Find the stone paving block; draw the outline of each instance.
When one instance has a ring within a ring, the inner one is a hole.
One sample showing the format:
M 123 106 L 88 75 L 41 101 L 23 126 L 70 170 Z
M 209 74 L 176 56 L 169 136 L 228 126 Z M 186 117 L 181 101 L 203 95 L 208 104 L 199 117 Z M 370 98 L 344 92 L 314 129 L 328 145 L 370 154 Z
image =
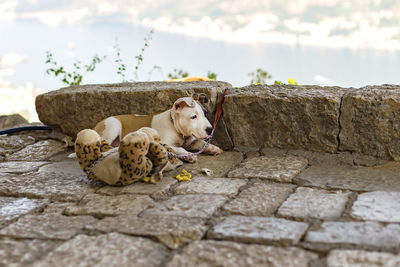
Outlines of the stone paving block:
M 40 240 L 18 239 L 18 240 L 7 238 L 0 238 L 0 266 L 15 266 L 13 267 L 22 266 L 27 266 L 40 257 L 50 251 L 54 249 L 61 241 L 45 240 Z
M 42 173 L 51 174 L 55 174 L 67 176 L 82 177 L 82 178 L 86 177 L 86 175 L 81 169 L 76 159 L 64 159 L 63 161 L 59 162 L 51 163 L 44 166 L 40 167 L 39 172 Z
M 13 220 L 18 218 L 23 215 L 27 214 L 44 207 L 48 202 L 47 200 L 34 200 L 26 198 L 0 197 L 0 228 Z
M 11 237 L 22 238 L 45 239 L 58 239 L 65 240 L 71 238 L 87 225 L 97 222 L 95 218 L 88 216 L 65 216 L 58 214 L 50 214 L 27 215 L 21 218 L 17 221 L 0 230 L 0 235 Z
M 123 235 L 116 233 L 111 233 L 106 235 L 94 236 L 78 235 L 73 239 L 66 242 L 47 255 L 41 260 L 32 265 L 37 267 L 42 266 L 102 266 L 141 266 L 145 267 L 150 266 L 159 266 L 166 258 L 168 254 L 167 249 L 160 245 L 150 240 L 138 237 L 132 237 Z
M 219 178 L 220 177 L 225 177 L 229 170 L 238 165 L 243 159 L 243 153 L 239 152 L 225 151 L 219 155 L 215 156 L 209 155 L 198 155 L 198 161 L 194 163 L 185 163 L 183 168 L 195 176 L 205 176 L 204 172 L 200 170 L 203 168 L 211 169 L 212 173 L 209 177 Z M 168 177 L 173 177 L 180 173 L 181 167 L 176 171 L 172 171 L 171 173 L 167 173 Z
M 31 145 L 29 145 L 7 157 L 8 161 L 42 161 L 47 159 L 56 154 L 66 150 L 63 143 L 53 140 L 43 140 Z
M 309 218 L 322 219 L 326 220 L 339 218 L 344 210 L 347 201 L 351 193 L 346 193 L 339 191 L 328 191 L 319 189 L 300 187 L 286 200 L 278 210 L 278 214 L 282 216 L 294 217 L 307 219 Z
M 103 232 L 118 232 L 138 236 L 143 236 L 154 237 L 167 246 L 172 249 L 176 249 L 181 245 L 192 242 L 192 241 L 201 239 L 206 231 L 207 227 L 203 219 L 195 218 L 188 218 L 173 216 L 149 216 L 139 217 L 122 215 L 124 216 L 113 217 L 109 217 L 102 220 L 95 224 L 85 227 L 90 230 L 97 230 Z
M 96 193 L 107 195 L 132 194 L 143 194 L 157 196 L 162 195 L 168 192 L 169 188 L 173 185 L 177 183 L 176 179 L 168 177 L 164 177 L 161 181 L 155 184 L 139 182 L 126 186 L 121 187 L 109 186 L 105 186 L 98 190 Z
M 337 247 L 341 245 L 350 245 L 363 248 L 388 249 L 395 248 L 400 246 L 400 225 L 396 224 L 389 224 L 385 225 L 375 222 L 323 222 L 320 229 L 313 230 L 309 230 L 304 241 L 317 243 L 319 247 L 324 248 L 320 244 L 330 247 Z
M 169 267 L 175 267 L 194 266 L 198 267 L 221 266 L 235 266 L 239 267 L 258 266 L 262 266 L 281 267 L 279 266 L 296 267 L 309 266 L 311 261 L 318 258 L 316 254 L 294 247 L 281 248 L 261 245 L 249 245 L 224 241 L 213 241 L 197 241 L 192 243 L 183 250 L 181 254 L 176 254 L 166 266 Z
M 263 156 L 261 157 L 253 158 L 246 161 L 242 163 L 235 169 L 234 169 L 228 173 L 228 177 L 235 178 L 253 178 L 268 179 L 280 182 L 291 182 L 293 178 L 303 170 L 307 165 L 307 159 L 300 157 L 286 156 L 282 157 L 278 156 Z
M 370 221 L 376 221 L 396 223 L 400 223 L 400 192 L 387 192 L 377 191 L 375 192 L 370 192 L 364 193 L 359 195 L 357 199 L 354 203 L 352 209 L 351 215 L 355 218 Z
M 0 136 L 0 155 L 5 155 L 10 154 L 23 148 L 26 146 L 30 145 L 35 143 L 35 139 L 33 137 L 27 136 L 23 136 L 13 135 L 11 136 Z
M 321 165 L 319 166 L 311 166 L 298 175 L 294 180 L 295 183 L 307 186 L 315 186 L 330 189 L 346 189 L 356 191 L 400 191 L 400 172 L 394 169 L 389 165 L 385 165 L 373 167 L 345 166 L 337 167 Z
M 295 188 L 295 185 L 288 184 L 284 184 L 266 183 L 257 182 L 250 187 L 244 190 L 235 198 L 223 206 L 223 210 L 227 211 L 231 213 L 236 214 L 251 216 L 268 216 L 272 215 L 275 211 Z
M 84 175 L 80 176 L 65 175 L 61 173 L 53 173 L 40 172 L 36 173 L 29 173 L 20 175 L 14 174 L 0 174 L 0 195 L 7 196 L 25 197 L 34 198 L 44 198 L 62 201 L 78 201 L 85 195 L 93 192 L 101 186 L 99 184 L 89 181 Z
M 156 204 L 155 207 L 145 210 L 141 215 L 166 215 L 188 217 L 206 218 L 210 217 L 214 212 L 226 202 L 227 197 L 218 195 L 177 195 L 179 196 L 174 196 L 167 200 Z
M 1 162 L 0 165 L 0 173 L 22 173 L 35 171 L 39 169 L 39 167 L 40 167 L 48 163 L 49 162 L 25 162 L 21 163 L 20 161 L 14 162 L 10 161 L 12 162 Z
M 149 196 L 141 195 L 128 195 L 108 196 L 93 194 L 88 194 L 77 204 L 71 205 L 65 209 L 65 215 L 81 215 L 104 216 L 114 216 L 124 214 L 134 216 L 138 214 L 146 208 L 151 205 L 155 203 Z
M 393 267 L 400 266 L 400 256 L 394 255 L 389 253 L 381 252 L 368 251 L 358 250 L 333 250 L 329 252 L 327 259 L 327 266 L 330 267 L 382 267 L 380 266 Z
M 191 182 L 181 182 L 174 190 L 174 194 L 213 194 L 231 196 L 235 196 L 238 192 L 240 187 L 245 185 L 248 180 L 242 179 L 218 178 L 194 177 Z
M 223 221 L 217 224 L 209 233 L 209 238 L 214 239 L 221 239 L 252 243 L 263 243 L 292 244 L 297 244 L 307 229 L 308 228 L 308 224 L 301 222 L 290 221 L 285 219 L 281 219 L 272 217 L 242 216 L 230 216 Z

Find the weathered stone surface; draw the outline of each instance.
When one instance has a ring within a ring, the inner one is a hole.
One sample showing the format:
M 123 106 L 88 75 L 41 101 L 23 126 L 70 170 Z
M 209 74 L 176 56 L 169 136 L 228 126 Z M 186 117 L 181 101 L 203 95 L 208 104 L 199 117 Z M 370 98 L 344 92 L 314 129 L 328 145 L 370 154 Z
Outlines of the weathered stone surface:
M 138 237 L 131 237 L 115 233 L 98 236 L 92 236 L 80 235 L 58 247 L 33 266 L 144 266 L 159 266 L 165 259 L 168 253 L 166 249 L 161 245 L 150 240 Z
M 0 116 L 0 130 L 12 128 L 27 124 L 28 124 L 28 121 L 23 117 L 19 114 L 14 114 L 10 115 L 4 115 Z
M 299 187 L 294 194 L 290 195 L 288 199 L 281 206 L 278 211 L 278 215 L 308 219 L 309 218 L 323 219 L 326 220 L 339 218 L 344 210 L 347 201 L 351 193 L 346 193 L 339 191 L 328 191 L 319 189 Z
M 224 241 L 196 241 L 185 248 L 181 254 L 176 254 L 171 261 L 167 265 L 168 267 L 189 266 L 203 267 L 230 266 L 244 267 L 253 266 L 269 266 L 273 267 L 284 266 L 293 267 L 308 266 L 311 260 L 318 258 L 316 254 L 308 252 L 298 248 L 292 247 L 284 248 L 280 248 L 268 246 L 256 245 L 249 245 Z
M 185 183 L 180 183 L 174 190 L 174 194 L 212 194 L 232 196 L 236 195 L 238 192 L 240 187 L 245 185 L 248 181 L 244 179 L 216 178 L 194 177 L 191 182 Z
M 337 247 L 341 245 L 351 245 L 379 249 L 386 248 L 384 249 L 397 248 L 400 244 L 400 225 L 396 224 L 389 224 L 385 225 L 375 222 L 322 222 L 321 229 L 313 230 L 308 230 L 305 241 L 310 242 L 318 243 L 318 247 L 322 250 L 324 244 L 325 245 Z
M 244 242 L 261 243 L 297 244 L 308 227 L 308 224 L 301 222 L 292 221 L 270 217 L 244 216 L 230 216 L 220 223 L 216 224 L 209 234 L 210 239 L 223 239 Z
M 362 267 L 366 266 L 371 267 L 380 267 L 382 266 L 391 267 L 400 266 L 400 257 L 389 253 L 357 250 L 333 250 L 328 254 L 327 261 L 327 267 Z
M 331 189 L 348 189 L 356 191 L 375 191 L 379 190 L 386 191 L 400 191 L 400 172 L 386 165 L 373 167 L 345 166 L 335 167 L 327 165 L 322 165 L 318 166 L 311 166 L 298 175 L 294 180 L 295 183 L 307 186 L 316 186 Z
M 188 217 L 207 218 L 211 216 L 214 212 L 226 202 L 227 197 L 218 195 L 177 195 L 179 196 L 174 196 L 167 200 L 162 202 L 157 203 L 153 208 L 148 209 L 143 212 L 143 215 L 166 215 Z
M 35 200 L 24 198 L 0 197 L 0 228 L 13 220 L 18 218 L 23 215 L 27 214 L 44 207 L 48 202 L 47 200 Z
M 180 83 L 162 82 L 140 82 L 136 83 L 127 83 L 75 86 L 61 89 L 37 96 L 36 101 L 36 109 L 40 120 L 45 124 L 59 128 L 66 134 L 74 136 L 82 129 L 94 127 L 96 123 L 109 116 L 121 114 L 152 114 L 161 112 L 171 108 L 176 99 L 189 95 L 195 92 L 200 93 L 204 93 L 210 98 L 209 107 L 210 111 L 214 106 L 214 103 L 217 92 L 223 89 L 232 86 L 228 83 L 222 82 L 184 82 Z
M 339 132 L 339 127 L 338 123 L 341 98 L 345 89 L 336 87 L 302 86 L 252 86 L 241 88 L 240 91 L 233 92 L 225 98 L 224 109 L 224 117 L 235 146 L 267 147 L 288 148 L 301 148 L 316 151 L 336 152 L 338 145 L 337 136 Z
M 53 249 L 59 244 L 59 241 L 45 240 L 16 240 L 8 238 L 0 238 L 0 266 L 27 266 L 40 257 Z
M 268 179 L 281 182 L 291 182 L 294 177 L 304 169 L 307 165 L 307 161 L 305 158 L 289 156 L 282 157 L 276 156 L 263 156 L 261 157 L 253 158 L 246 161 L 242 163 L 235 169 L 234 169 L 228 173 L 228 177 L 237 178 L 255 178 Z
M 371 192 L 360 194 L 357 199 L 354 203 L 352 209 L 351 215 L 356 218 L 364 220 L 373 221 L 389 222 L 396 223 L 400 222 L 400 192 L 387 192 L 377 191 L 375 192 Z
M 124 216 L 113 217 L 109 217 L 102 220 L 95 224 L 87 226 L 87 229 L 92 230 L 97 230 L 103 232 L 118 232 L 139 236 L 148 236 L 156 238 L 170 248 L 175 249 L 182 245 L 202 238 L 207 229 L 204 219 L 194 218 L 188 218 L 173 216 L 149 216 L 139 217 L 122 215 Z
M 65 216 L 57 214 L 50 214 L 31 215 L 27 215 L 19 219 L 18 221 L 11 224 L 1 230 L 0 235 L 12 237 L 23 238 L 46 239 L 59 239 L 63 240 L 69 239 L 75 235 L 87 225 L 97 222 L 97 220 L 89 216 Z
M 40 172 L 38 173 L 30 173 L 21 175 L 11 174 L 0 174 L 0 195 L 22 197 L 45 198 L 54 200 L 67 201 L 76 201 L 81 199 L 85 194 L 92 193 L 100 186 L 97 184 L 89 182 L 85 176 L 76 176 L 53 173 Z
M 227 151 L 216 156 L 206 155 L 202 155 L 198 156 L 198 161 L 195 163 L 186 163 L 183 168 L 194 175 L 198 175 L 205 176 L 204 172 L 200 171 L 203 168 L 211 169 L 212 173 L 209 177 L 225 177 L 228 171 L 239 164 L 243 159 L 243 154 L 239 152 L 233 152 Z M 167 176 L 171 176 L 173 177 L 180 173 L 181 167 L 179 169 L 166 174 Z
M 251 216 L 268 216 L 272 215 L 275 211 L 293 190 L 295 186 L 288 184 L 260 183 L 256 182 L 250 187 L 244 190 L 235 198 L 223 206 L 223 210 L 236 214 Z
M 12 136 L 0 136 L 0 155 L 6 155 L 12 153 L 21 149 L 27 146 L 35 143 L 35 139 L 33 137 L 27 136 L 19 136 L 16 135 Z
M 76 159 L 66 159 L 60 162 L 51 163 L 44 166 L 40 167 L 39 172 L 42 173 L 50 175 L 60 175 L 67 176 L 82 177 L 82 178 L 86 177 L 85 173 L 82 171 Z
M 165 194 L 173 184 L 177 183 L 176 179 L 168 177 L 164 177 L 161 181 L 155 184 L 139 182 L 127 186 L 121 187 L 106 186 L 99 189 L 96 193 L 107 195 L 131 194 L 143 194 L 157 196 Z
M 15 162 L 9 161 L 11 162 L 1 162 L 0 165 L 0 173 L 22 173 L 34 171 L 38 170 L 40 166 L 41 167 L 49 162 L 25 162 L 21 163 L 20 161 Z
M 31 145 L 29 145 L 7 157 L 8 161 L 42 161 L 47 159 L 56 154 L 66 150 L 63 143 L 53 140 L 43 140 Z
M 82 215 L 105 216 L 114 216 L 124 214 L 134 216 L 138 214 L 150 205 L 155 203 L 149 196 L 139 195 L 129 195 L 107 196 L 100 195 L 94 194 L 88 194 L 78 204 L 69 206 L 65 210 L 65 215 Z
M 397 120 L 400 115 L 400 85 L 384 85 L 382 86 L 367 86 L 348 93 L 344 95 L 342 104 L 340 120 L 341 127 L 340 138 L 340 145 L 339 149 L 345 151 L 350 151 L 382 158 L 393 159 L 400 159 L 400 125 Z

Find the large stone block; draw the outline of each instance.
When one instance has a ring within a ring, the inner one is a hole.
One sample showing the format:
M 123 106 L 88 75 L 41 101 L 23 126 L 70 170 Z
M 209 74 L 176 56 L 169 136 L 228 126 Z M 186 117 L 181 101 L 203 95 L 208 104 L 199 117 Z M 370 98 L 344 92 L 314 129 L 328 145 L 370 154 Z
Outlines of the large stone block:
M 280 148 L 293 148 L 317 151 L 333 152 L 337 151 L 338 143 L 339 126 L 338 122 L 339 118 L 341 98 L 345 89 L 337 87 L 299 86 L 265 86 L 245 87 L 233 92 L 226 97 L 224 105 L 224 118 L 235 146 L 258 147 L 262 146 Z
M 400 111 L 400 86 L 396 85 L 385 85 L 381 86 L 368 86 L 351 92 L 344 95 L 342 104 L 340 122 L 341 127 L 340 138 L 340 150 L 375 156 L 380 158 L 395 159 L 400 159 L 400 125 L 399 121 Z
M 140 82 L 136 83 L 127 83 L 74 86 L 53 91 L 40 95 L 36 99 L 36 109 L 40 120 L 45 124 L 58 128 L 67 135 L 75 136 L 82 129 L 95 127 L 96 123 L 109 116 L 121 114 L 150 114 L 162 112 L 170 108 L 176 99 L 186 96 L 191 95 L 195 92 L 200 93 L 205 93 L 210 98 L 209 107 L 210 111 L 213 108 L 216 96 L 222 89 L 231 87 L 230 83 L 220 82 L 184 82 L 180 83 L 154 82 Z

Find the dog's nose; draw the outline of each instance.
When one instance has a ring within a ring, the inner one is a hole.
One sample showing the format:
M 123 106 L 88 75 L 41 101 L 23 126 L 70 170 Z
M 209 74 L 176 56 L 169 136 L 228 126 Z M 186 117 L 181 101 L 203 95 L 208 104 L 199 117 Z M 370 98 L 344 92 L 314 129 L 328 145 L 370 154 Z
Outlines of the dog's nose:
M 206 129 L 206 133 L 209 135 L 211 135 L 213 128 L 211 127 L 207 127 Z

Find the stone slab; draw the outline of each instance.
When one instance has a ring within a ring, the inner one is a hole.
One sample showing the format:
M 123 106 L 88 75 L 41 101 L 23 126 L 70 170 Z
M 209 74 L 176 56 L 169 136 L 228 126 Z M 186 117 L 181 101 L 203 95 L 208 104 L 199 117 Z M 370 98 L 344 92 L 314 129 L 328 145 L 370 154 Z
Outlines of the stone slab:
M 199 195 L 180 195 L 174 196 L 167 200 L 158 203 L 152 208 L 145 210 L 141 215 L 146 215 L 177 216 L 199 218 L 206 218 L 211 217 L 213 213 L 227 201 L 227 197 L 219 195 Z
M 400 172 L 387 165 L 372 167 L 348 166 L 335 167 L 323 165 L 311 166 L 298 175 L 294 180 L 294 182 L 301 185 L 321 187 L 327 189 L 346 189 L 356 191 L 400 191 Z
M 313 218 L 316 219 L 330 220 L 339 218 L 344 210 L 347 202 L 351 193 L 345 193 L 341 191 L 328 191 L 319 189 L 300 187 L 286 200 L 278 210 L 278 214 L 281 216 L 293 217 L 307 219 Z
M 42 161 L 47 159 L 54 155 L 66 150 L 63 143 L 53 140 L 43 140 L 31 145 L 29 145 L 7 157 L 7 160 L 12 161 Z
M 232 240 L 235 241 L 251 243 L 260 243 L 264 244 L 268 243 L 289 245 L 287 244 L 297 244 L 307 229 L 308 228 L 308 224 L 301 222 L 289 221 L 289 220 L 270 217 L 244 216 L 229 216 L 223 221 L 214 226 L 214 227 L 209 233 L 209 238 L 214 239 Z
M 65 175 L 63 174 L 39 172 L 40 173 L 30 173 L 21 175 L 11 174 L 0 174 L 0 195 L 9 196 L 35 198 L 43 198 L 62 201 L 78 201 L 85 195 L 93 192 L 101 186 L 99 184 L 89 181 L 83 174 L 80 176 Z
M 0 238 L 0 266 L 12 266 L 16 267 L 23 266 L 27 266 L 39 258 L 55 248 L 61 242 L 50 240 L 37 240 L 21 239 L 17 240 L 8 238 Z
M 57 248 L 42 259 L 34 264 L 35 267 L 44 266 L 104 266 L 159 266 L 166 258 L 168 254 L 167 250 L 161 245 L 150 240 L 138 237 L 132 237 L 123 235 L 116 233 L 111 233 L 106 235 L 94 236 L 79 235 L 73 239 L 66 242 Z
M 146 208 L 151 205 L 155 203 L 149 196 L 141 195 L 129 195 L 107 196 L 100 195 L 94 194 L 88 194 L 77 204 L 71 205 L 65 209 L 64 213 L 67 215 L 81 215 L 104 216 L 114 216 L 124 214 L 134 216 L 138 214 Z
M 27 215 L 21 218 L 17 221 L 0 230 L 0 235 L 5 236 L 19 238 L 46 239 L 66 240 L 71 238 L 87 225 L 97 222 L 95 218 L 88 216 L 65 216 L 58 214 L 40 214 L 38 215 Z
M 142 194 L 156 196 L 161 196 L 166 194 L 169 190 L 171 186 L 177 183 L 177 179 L 169 177 L 164 177 L 161 181 L 155 184 L 139 182 L 126 186 L 121 187 L 105 186 L 99 189 L 96 193 L 100 194 L 109 195 L 132 194 Z
M 371 267 L 383 267 L 381 266 L 391 267 L 400 266 L 400 257 L 390 253 L 370 251 L 356 250 L 333 250 L 329 252 L 327 259 L 327 267 L 362 267 L 366 266 Z
M 400 192 L 387 192 L 377 191 L 375 192 L 370 192 L 364 193 L 359 195 L 356 201 L 354 202 L 351 213 L 351 216 L 358 219 L 370 221 L 375 221 L 395 223 L 400 223 Z
M 44 207 L 48 202 L 47 200 L 34 200 L 26 198 L 0 197 L 0 228 L 23 215 L 33 212 Z
M 224 109 L 224 117 L 235 146 L 289 148 L 305 149 L 315 151 L 323 151 L 332 153 L 337 150 L 339 129 L 338 118 L 339 120 L 341 98 L 346 89 L 335 87 L 305 86 L 274 85 L 254 85 L 241 88 L 232 92 L 225 98 Z
M 345 245 L 349 245 L 361 248 L 386 249 L 392 249 L 400 246 L 400 225 L 396 224 L 389 224 L 385 225 L 375 222 L 323 222 L 320 229 L 309 230 L 304 241 L 317 243 L 317 247 L 322 250 L 324 247 L 339 247 Z
M 37 171 L 40 167 L 46 164 L 48 164 L 49 163 L 44 161 L 36 162 L 25 162 L 21 163 L 20 161 L 10 161 L 8 162 L 1 162 L 0 165 L 0 173 L 21 173 Z
M 179 183 L 179 185 L 174 188 L 174 194 L 214 194 L 219 195 L 234 196 L 238 194 L 239 188 L 247 183 L 247 180 L 243 179 L 218 178 L 217 178 L 195 177 L 189 182 L 183 183 Z
M 383 85 L 381 86 L 367 86 L 345 94 L 342 101 L 340 121 L 341 126 L 340 139 L 340 145 L 339 149 L 343 151 L 348 151 L 389 159 L 400 159 L 400 125 L 397 120 L 400 115 L 400 85 Z
M 239 267 L 258 266 L 272 266 L 276 267 L 281 266 L 295 267 L 308 266 L 312 260 L 317 259 L 317 255 L 295 247 L 281 248 L 258 245 L 249 245 L 224 241 L 214 241 L 208 240 L 206 241 L 197 241 L 184 248 L 183 252 L 175 255 L 172 259 L 166 266 L 171 267 L 175 267 L 194 266 L 198 267 L 221 266 L 235 266 Z
M 200 170 L 203 168 L 211 169 L 212 173 L 209 177 L 217 178 L 221 177 L 225 177 L 229 170 L 238 165 L 243 159 L 243 153 L 237 152 L 228 151 L 224 151 L 224 152 L 216 156 L 208 155 L 198 155 L 198 161 L 194 163 L 185 163 L 183 168 L 189 172 L 194 176 L 205 176 L 204 172 Z M 167 176 L 174 177 L 179 173 L 180 173 L 182 168 L 180 168 L 176 171 L 172 171 L 166 174 Z
M 19 135 L 6 136 L 2 135 L 1 137 L 0 135 L 0 155 L 7 155 L 19 150 L 29 145 L 31 145 L 35 143 L 35 139 L 33 137 L 27 136 L 17 136 Z
M 246 161 L 239 164 L 239 166 L 228 173 L 228 177 L 235 178 L 254 178 L 267 179 L 280 182 L 291 182 L 293 178 L 303 170 L 307 165 L 307 160 L 301 157 L 285 156 L 284 157 L 278 156 L 261 156 L 263 157 L 252 158 Z
M 40 95 L 36 97 L 36 109 L 40 120 L 45 124 L 58 128 L 67 135 L 74 136 L 81 130 L 87 128 L 93 128 L 96 123 L 107 117 L 122 114 L 153 114 L 161 112 L 171 108 L 173 104 L 178 98 L 183 97 L 197 93 L 205 93 L 210 100 L 207 108 L 211 110 L 214 106 L 217 92 L 232 86 L 229 83 L 215 82 L 186 82 L 176 83 L 166 82 L 147 82 L 89 85 L 74 86 L 53 91 Z
M 77 160 L 75 159 L 65 159 L 62 161 L 48 164 L 40 167 L 39 172 L 51 175 L 55 175 L 56 174 L 65 176 L 82 177 L 82 178 L 86 177 L 85 173 L 82 170 L 79 165 Z
M 180 246 L 202 238 L 206 231 L 207 227 L 203 219 L 195 218 L 188 218 L 173 216 L 149 216 L 139 217 L 122 215 L 124 216 L 113 217 L 109 217 L 102 220 L 95 224 L 87 226 L 87 229 L 91 230 L 95 230 L 103 232 L 118 232 L 138 236 L 143 236 L 156 238 L 156 239 L 172 249 L 176 249 Z
M 269 216 L 273 214 L 276 210 L 294 189 L 295 185 L 285 184 L 268 183 L 256 182 L 250 187 L 241 191 L 239 195 L 235 198 L 223 206 L 223 210 L 227 211 L 231 213 L 236 214 L 250 216 Z
M 12 114 L 10 115 L 1 115 L 0 118 L 0 130 L 12 128 L 16 127 L 20 127 L 22 125 L 27 125 L 29 124 L 27 120 L 22 116 L 19 114 Z

